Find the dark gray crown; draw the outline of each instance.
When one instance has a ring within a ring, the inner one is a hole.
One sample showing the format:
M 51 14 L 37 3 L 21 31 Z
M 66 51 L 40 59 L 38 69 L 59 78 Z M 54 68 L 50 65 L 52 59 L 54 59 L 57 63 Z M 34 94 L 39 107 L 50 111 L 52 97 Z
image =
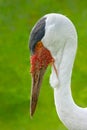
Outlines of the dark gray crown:
M 31 53 L 34 53 L 34 49 L 36 44 L 37 44 L 37 42 L 41 41 L 41 40 L 45 34 L 45 23 L 46 17 L 44 17 L 40 19 L 36 24 L 30 34 L 30 39 L 29 46 Z

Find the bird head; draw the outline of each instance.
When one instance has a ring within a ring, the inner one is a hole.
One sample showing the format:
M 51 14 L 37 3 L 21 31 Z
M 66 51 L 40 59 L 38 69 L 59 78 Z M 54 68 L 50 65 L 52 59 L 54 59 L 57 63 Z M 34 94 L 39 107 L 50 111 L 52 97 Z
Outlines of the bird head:
M 36 108 L 37 103 L 40 90 L 42 81 L 43 79 L 44 74 L 48 66 L 49 65 L 53 66 L 56 74 L 57 76 L 57 71 L 55 65 L 54 66 L 55 60 L 51 53 L 44 45 L 41 39 L 44 37 L 45 33 L 45 18 L 43 18 L 39 20 L 34 27 L 31 32 L 30 37 L 30 42 L 29 46 L 31 53 L 30 61 L 31 65 L 31 69 L 30 70 L 32 77 L 32 87 L 31 96 L 30 109 L 30 113 L 32 117 L 34 113 Z
M 30 70 L 32 77 L 32 88 L 31 103 L 31 116 L 32 116 L 35 110 L 37 103 L 40 89 L 43 77 L 46 70 L 49 64 L 50 65 L 52 66 L 53 64 L 56 74 L 57 74 L 56 68 L 54 64 L 55 61 L 51 54 L 49 50 L 43 46 L 42 42 L 41 41 L 37 43 L 35 47 L 34 54 L 32 54 L 30 59 L 31 63 L 31 70 Z

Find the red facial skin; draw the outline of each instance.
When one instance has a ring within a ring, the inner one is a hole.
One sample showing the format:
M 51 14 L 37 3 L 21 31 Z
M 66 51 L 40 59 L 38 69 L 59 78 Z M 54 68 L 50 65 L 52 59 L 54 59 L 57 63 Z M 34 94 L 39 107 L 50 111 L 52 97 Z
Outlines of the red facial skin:
M 34 70 L 38 70 L 44 67 L 47 68 L 48 65 L 54 63 L 54 60 L 49 50 L 44 47 L 41 42 L 38 42 L 35 48 L 35 53 L 32 55 L 30 61 L 31 59 L 31 72 L 32 74 L 36 71 Z
M 54 64 L 54 59 L 51 54 L 49 50 L 44 47 L 41 41 L 37 43 L 35 47 L 34 53 L 31 57 L 30 59 L 31 61 L 31 66 L 32 82 L 32 88 L 30 107 L 30 114 L 32 117 L 34 113 L 36 108 L 37 103 L 40 90 L 41 85 L 43 78 L 45 72 L 49 64 L 53 65 L 54 69 L 57 75 L 57 70 Z

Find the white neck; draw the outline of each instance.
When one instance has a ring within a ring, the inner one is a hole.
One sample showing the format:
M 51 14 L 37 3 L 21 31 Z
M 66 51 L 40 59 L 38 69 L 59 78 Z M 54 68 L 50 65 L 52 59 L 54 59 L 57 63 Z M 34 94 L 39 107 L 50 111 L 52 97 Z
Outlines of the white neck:
M 71 88 L 71 78 L 73 65 L 77 46 L 76 40 L 75 42 L 74 38 L 72 41 L 72 39 L 68 39 L 66 42 L 62 53 L 63 55 L 62 54 L 60 65 L 59 63 L 57 64 L 56 62 L 56 65 L 58 69 L 58 85 L 56 82 L 56 85 L 54 87 L 54 96 L 56 108 L 58 114 L 60 118 L 60 119 L 68 129 L 73 130 L 87 130 L 87 110 L 83 108 L 78 107 L 74 102 L 72 97 Z M 55 77 L 54 70 L 51 76 L 54 77 Z
M 54 96 L 56 109 L 60 119 L 69 130 L 87 130 L 87 109 L 85 108 L 81 108 L 76 105 L 73 100 L 71 92 L 71 80 L 72 70 L 76 52 L 77 46 L 77 34 L 74 26 L 70 20 L 66 17 L 62 15 L 58 14 L 50 14 L 45 17 L 47 17 L 46 22 L 46 32 L 44 37 L 41 41 L 45 44 L 43 45 L 48 48 L 52 54 L 52 55 L 55 59 L 55 64 L 58 71 L 58 79 L 57 77 L 53 68 L 52 67 L 52 72 L 50 78 L 50 83 L 51 85 L 54 89 Z

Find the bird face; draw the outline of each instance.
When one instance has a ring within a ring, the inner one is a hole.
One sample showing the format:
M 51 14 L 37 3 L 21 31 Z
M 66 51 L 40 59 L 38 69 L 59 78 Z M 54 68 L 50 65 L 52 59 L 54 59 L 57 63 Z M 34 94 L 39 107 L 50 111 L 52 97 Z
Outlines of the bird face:
M 44 47 L 41 41 L 37 43 L 35 47 L 34 52 L 31 56 L 30 61 L 31 59 L 31 68 L 32 82 L 32 86 L 31 101 L 31 109 L 30 107 L 31 116 L 33 115 L 37 104 L 39 93 L 43 77 L 46 70 L 49 64 L 54 66 L 54 63 L 55 61 L 51 54 L 49 50 Z
M 30 109 L 30 113 L 32 117 L 33 115 L 34 114 L 38 99 L 40 89 L 43 77 L 46 70 L 49 64 L 53 66 L 56 74 L 57 76 L 57 71 L 55 66 L 54 63 L 55 62 L 54 58 L 49 50 L 44 46 L 44 42 L 41 42 L 44 40 L 42 40 L 44 37 L 46 33 L 46 28 L 45 30 L 46 25 L 46 21 L 47 17 L 42 17 L 35 25 L 32 30 L 30 34 L 30 39 L 29 46 L 31 54 L 30 60 L 31 62 L 31 70 L 30 70 L 32 78 L 32 87 L 31 96 Z

